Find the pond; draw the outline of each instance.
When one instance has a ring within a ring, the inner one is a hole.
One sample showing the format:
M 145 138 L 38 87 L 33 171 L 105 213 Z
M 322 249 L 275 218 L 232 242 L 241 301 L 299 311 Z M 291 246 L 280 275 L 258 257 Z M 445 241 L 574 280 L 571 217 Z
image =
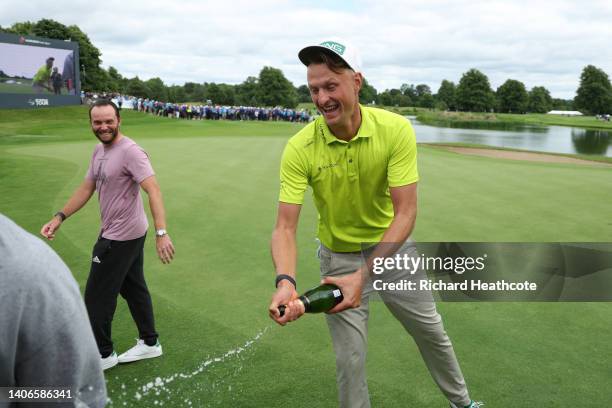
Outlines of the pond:
M 408 117 L 414 127 L 418 143 L 465 143 L 543 152 L 556 153 L 596 155 L 612 157 L 612 131 L 583 129 L 558 126 L 518 126 L 510 130 L 465 129 L 429 126 L 421 123 L 414 117 Z

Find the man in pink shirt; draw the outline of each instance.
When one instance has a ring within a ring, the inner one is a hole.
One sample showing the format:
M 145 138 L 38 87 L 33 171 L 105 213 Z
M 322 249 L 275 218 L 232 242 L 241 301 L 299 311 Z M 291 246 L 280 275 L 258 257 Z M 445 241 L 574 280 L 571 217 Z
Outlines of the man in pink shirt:
M 101 228 L 98 240 L 93 248 L 91 268 L 84 296 L 91 324 L 101 356 L 103 369 L 111 368 L 117 364 L 161 356 L 162 350 L 155 327 L 151 297 L 144 278 L 143 267 L 143 250 L 148 224 L 140 193 L 141 186 L 147 193 L 156 231 L 156 246 L 159 258 L 165 264 L 170 263 L 174 255 L 174 248 L 166 229 L 165 213 L 161 193 L 147 154 L 133 141 L 120 132 L 120 112 L 110 100 L 99 100 L 91 105 L 89 112 L 92 130 L 101 143 L 96 146 L 85 178 L 61 211 L 57 212 L 51 220 L 42 227 L 41 234 L 51 240 L 65 219 L 75 213 L 87 203 L 94 191 L 98 192 L 101 215 Z M 114 350 L 111 335 L 111 325 L 119 293 L 125 298 L 139 332 L 139 339 L 136 345 L 118 357 Z

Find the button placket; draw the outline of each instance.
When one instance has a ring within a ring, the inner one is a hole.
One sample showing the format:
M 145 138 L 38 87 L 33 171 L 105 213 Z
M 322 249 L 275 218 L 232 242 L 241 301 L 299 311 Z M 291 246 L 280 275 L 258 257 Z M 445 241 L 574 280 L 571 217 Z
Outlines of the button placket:
M 349 143 L 347 143 L 346 153 L 347 161 L 347 170 L 349 177 L 349 179 L 353 180 L 357 179 L 357 175 L 355 159 L 354 158 L 354 149 L 350 149 L 352 144 L 350 141 Z

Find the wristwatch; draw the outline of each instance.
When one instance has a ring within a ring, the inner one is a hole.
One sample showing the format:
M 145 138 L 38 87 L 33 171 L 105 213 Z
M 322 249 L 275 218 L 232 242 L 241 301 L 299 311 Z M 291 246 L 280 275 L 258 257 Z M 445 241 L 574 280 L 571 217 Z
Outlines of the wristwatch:
M 53 215 L 55 216 L 53 217 L 59 217 L 62 222 L 67 218 L 65 214 L 61 211 L 59 211 Z
M 283 280 L 287 280 L 291 283 L 292 283 L 295 289 L 297 289 L 297 285 L 295 280 L 292 276 L 285 274 L 280 274 L 276 276 L 275 281 L 275 287 L 279 288 L 278 287 L 279 283 Z
M 156 232 L 156 237 L 162 237 L 166 235 L 167 235 L 167 231 L 164 229 L 157 229 Z

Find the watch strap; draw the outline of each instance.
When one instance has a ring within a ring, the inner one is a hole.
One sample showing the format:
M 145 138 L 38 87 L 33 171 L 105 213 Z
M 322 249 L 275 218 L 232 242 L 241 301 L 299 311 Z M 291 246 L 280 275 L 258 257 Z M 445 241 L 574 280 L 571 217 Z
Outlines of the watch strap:
M 297 285 L 295 280 L 292 276 L 285 274 L 280 274 L 276 276 L 275 283 L 275 287 L 278 287 L 278 284 L 283 280 L 287 280 L 294 285 L 295 289 L 297 289 Z

